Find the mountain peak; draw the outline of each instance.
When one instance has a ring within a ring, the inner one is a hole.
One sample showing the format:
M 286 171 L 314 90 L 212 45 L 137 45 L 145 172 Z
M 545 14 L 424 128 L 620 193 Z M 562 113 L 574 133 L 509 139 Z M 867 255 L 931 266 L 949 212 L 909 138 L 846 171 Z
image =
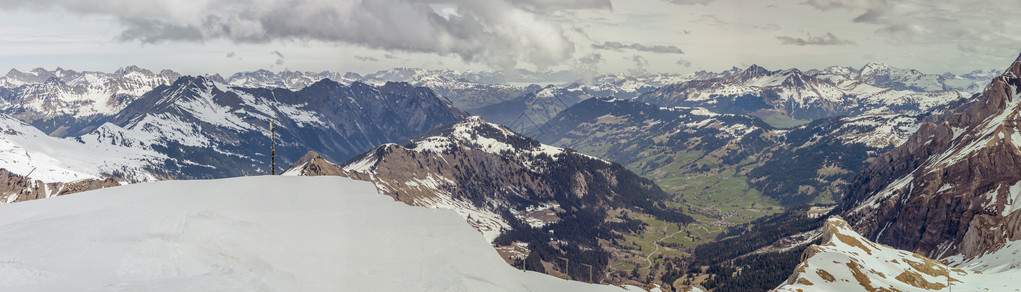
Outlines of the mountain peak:
M 736 75 L 737 78 L 741 80 L 747 80 L 765 76 L 768 76 L 772 74 L 772 72 L 756 64 L 753 64 L 743 71 Z
M 309 151 L 289 167 L 282 175 L 287 176 L 343 176 L 346 174 L 341 167 L 336 164 L 329 161 L 324 158 L 318 153 L 314 151 Z
M 1021 55 L 1019 55 L 1019 56 L 1004 73 L 1004 75 L 1012 74 L 1013 76 L 1017 77 L 1021 77 Z
M 859 70 L 859 74 L 863 76 L 873 75 L 878 73 L 890 71 L 893 68 L 884 63 L 874 62 L 868 62 Z
M 122 76 L 127 75 L 133 73 L 138 73 L 143 75 L 150 76 L 155 75 L 152 71 L 145 69 L 135 65 L 131 65 L 118 69 L 114 74 Z

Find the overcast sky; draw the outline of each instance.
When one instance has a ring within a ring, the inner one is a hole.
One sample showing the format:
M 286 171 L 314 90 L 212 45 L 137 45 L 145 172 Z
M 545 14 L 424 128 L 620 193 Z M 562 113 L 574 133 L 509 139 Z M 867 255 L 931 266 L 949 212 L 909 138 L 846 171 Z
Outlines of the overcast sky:
M 1021 52 L 1020 16 L 1021 1 L 769 0 L 251 0 L 193 0 L 189 1 L 115 0 L 0 0 L 0 68 L 27 70 L 37 67 L 111 71 L 130 64 L 156 70 L 169 68 L 186 74 L 225 73 L 255 69 L 356 72 L 364 73 L 394 67 L 466 70 L 549 69 L 607 73 L 716 71 L 758 64 L 770 69 L 791 68 L 821 68 L 833 65 L 859 67 L 871 60 L 930 73 L 964 73 L 979 69 L 1005 69 Z

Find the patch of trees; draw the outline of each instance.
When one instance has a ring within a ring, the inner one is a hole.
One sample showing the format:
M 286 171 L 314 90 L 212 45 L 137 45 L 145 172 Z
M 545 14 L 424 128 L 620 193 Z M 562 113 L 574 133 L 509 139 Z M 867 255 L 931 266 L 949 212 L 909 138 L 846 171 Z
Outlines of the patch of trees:
M 715 241 L 696 247 L 693 253 L 693 260 L 687 273 L 697 273 L 700 266 L 708 266 L 706 273 L 711 275 L 702 285 L 715 291 L 766 291 L 776 287 L 789 276 L 799 262 L 803 248 L 796 248 L 783 252 L 765 253 L 753 255 L 746 254 L 772 244 L 782 238 L 822 227 L 825 218 L 807 218 L 804 209 L 796 209 L 758 219 L 752 222 L 734 226 L 719 235 Z
M 619 222 L 612 222 L 608 223 L 610 229 L 614 230 L 627 232 L 636 234 L 644 231 L 647 224 L 641 220 L 635 219 L 628 217 L 626 212 L 619 217 L 623 221 Z
M 802 249 L 793 249 L 785 252 L 758 254 L 736 259 L 733 263 L 710 266 L 709 270 L 714 272 L 713 276 L 702 286 L 722 292 L 731 291 L 767 291 L 776 287 L 786 280 L 800 262 Z
M 794 209 L 781 213 L 763 217 L 751 222 L 730 227 L 726 232 L 720 234 L 715 241 L 696 247 L 693 252 L 696 265 L 710 265 L 729 260 L 774 243 L 778 240 L 785 237 L 819 228 L 823 225 L 825 218 L 810 218 L 805 215 L 805 209 Z
M 617 163 L 608 163 L 578 155 L 565 155 L 550 171 L 550 185 L 553 189 L 557 200 L 565 210 L 582 209 L 603 204 L 617 208 L 635 209 L 669 222 L 680 223 L 687 223 L 692 222 L 693 218 L 682 212 L 670 209 L 658 203 L 669 199 L 670 195 L 649 179 L 636 175 Z M 579 197 L 574 194 L 574 189 L 579 187 L 578 176 L 584 177 L 586 193 Z M 614 177 L 615 183 L 609 182 L 608 177 Z
M 821 139 L 807 147 L 795 149 L 785 148 L 776 150 L 769 160 L 750 171 L 748 175 L 754 188 L 761 190 L 764 195 L 777 199 L 785 206 L 796 206 L 810 203 L 818 195 L 814 193 L 799 194 L 799 187 L 804 186 L 811 186 L 820 191 L 836 180 L 853 181 L 855 175 L 863 169 L 866 162 L 878 149 L 859 143 L 848 144 L 831 135 L 843 124 L 838 118 L 814 120 L 807 126 L 794 129 L 785 136 L 787 145 L 804 145 L 815 139 Z M 846 172 L 820 177 L 817 170 L 830 165 L 846 170 Z

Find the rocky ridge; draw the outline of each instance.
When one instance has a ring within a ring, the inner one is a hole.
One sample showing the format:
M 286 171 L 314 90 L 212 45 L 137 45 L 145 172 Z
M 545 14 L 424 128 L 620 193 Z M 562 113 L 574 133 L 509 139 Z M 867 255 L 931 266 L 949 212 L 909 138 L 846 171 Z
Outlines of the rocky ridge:
M 854 180 L 842 205 L 842 214 L 858 232 L 875 241 L 934 258 L 942 258 L 957 255 L 970 259 L 995 251 L 1010 242 L 1021 238 L 1021 201 L 1021 173 L 1015 171 L 1021 167 L 1021 130 L 1018 123 L 1021 115 L 1021 63 L 1021 58 L 987 86 L 980 97 L 955 109 L 928 118 L 904 144 L 879 157 Z
M 859 79 L 862 75 L 847 71 L 834 70 L 807 73 L 797 69 L 777 70 L 773 71 L 754 65 L 729 77 L 684 82 L 668 85 L 640 96 L 638 100 L 664 106 L 691 106 L 703 107 L 719 113 L 736 114 L 751 114 L 763 117 L 779 115 L 788 119 L 808 120 L 845 115 L 856 116 L 862 114 L 902 114 L 915 115 L 927 112 L 937 107 L 972 96 L 970 92 L 954 90 L 918 92 L 913 90 L 888 88 L 889 84 L 877 83 Z
M 906 291 L 939 290 L 946 289 L 968 291 L 1003 291 L 1017 286 L 1014 280 L 1020 273 L 1011 265 L 990 267 L 976 270 L 966 267 L 960 268 L 951 266 L 918 254 L 875 243 L 858 234 L 841 217 L 835 216 L 827 220 L 822 232 L 823 240 L 821 244 L 810 246 L 803 254 L 801 263 L 785 283 L 776 288 L 776 291 L 851 291 L 856 290 L 879 291 Z

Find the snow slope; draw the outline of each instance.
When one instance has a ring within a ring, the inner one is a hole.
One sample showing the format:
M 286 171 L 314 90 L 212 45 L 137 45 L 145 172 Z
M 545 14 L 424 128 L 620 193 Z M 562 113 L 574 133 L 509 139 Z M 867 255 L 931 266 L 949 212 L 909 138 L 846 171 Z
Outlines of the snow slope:
M 0 215 L 0 260 L 0 290 L 43 291 L 140 290 L 225 291 L 615 291 L 621 288 L 568 281 L 532 272 L 522 272 L 506 264 L 482 237 L 451 211 L 406 206 L 378 194 L 372 184 L 338 177 L 274 177 L 265 176 L 202 181 L 170 181 L 130 185 L 5 206 Z
M 167 157 L 152 150 L 133 148 L 101 143 L 83 144 L 71 139 L 65 139 L 48 136 L 32 126 L 4 115 L 0 115 L 0 167 L 21 175 L 31 174 L 31 178 L 48 182 L 69 182 L 89 178 L 98 179 L 115 173 L 131 181 L 150 181 L 157 180 L 144 167 L 156 163 Z
M 948 265 L 917 254 L 874 243 L 856 233 L 844 220 L 838 217 L 831 217 L 826 221 L 823 244 L 811 246 L 806 252 L 801 263 L 790 278 L 775 291 L 914 291 L 947 289 Z M 1021 270 L 1017 270 L 1017 262 L 1000 260 L 1003 255 L 991 255 L 989 260 L 999 260 L 986 265 L 981 264 L 983 259 L 972 261 L 960 267 L 949 267 L 950 283 L 953 291 L 1014 291 L 1018 286 L 1017 279 L 1021 278 Z M 1016 257 L 1017 248 L 1006 248 L 1015 252 L 1011 257 Z

